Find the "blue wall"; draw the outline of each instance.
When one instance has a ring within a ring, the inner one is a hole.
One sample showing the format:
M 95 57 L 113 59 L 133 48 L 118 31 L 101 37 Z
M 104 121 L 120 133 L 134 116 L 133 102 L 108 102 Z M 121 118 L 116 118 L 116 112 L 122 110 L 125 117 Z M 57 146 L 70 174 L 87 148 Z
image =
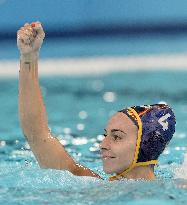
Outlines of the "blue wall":
M 31 22 L 37 20 L 41 21 L 45 27 L 45 29 L 52 30 L 58 30 L 64 31 L 82 29 L 96 27 L 110 27 L 110 25 L 125 26 L 132 25 L 130 26 L 149 25 L 156 25 L 168 23 L 177 25 L 182 23 L 187 24 L 187 0 L 112 0 L 0 0 L 0 33 L 7 31 L 11 31 L 13 32 L 25 22 Z

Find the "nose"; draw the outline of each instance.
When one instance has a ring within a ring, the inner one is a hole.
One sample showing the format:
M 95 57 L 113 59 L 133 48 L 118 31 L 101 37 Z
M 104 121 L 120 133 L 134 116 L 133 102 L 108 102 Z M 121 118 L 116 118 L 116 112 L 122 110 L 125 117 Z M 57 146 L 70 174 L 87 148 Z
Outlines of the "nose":
M 103 150 L 110 150 L 110 140 L 108 136 L 106 136 L 103 140 L 100 145 L 100 149 Z

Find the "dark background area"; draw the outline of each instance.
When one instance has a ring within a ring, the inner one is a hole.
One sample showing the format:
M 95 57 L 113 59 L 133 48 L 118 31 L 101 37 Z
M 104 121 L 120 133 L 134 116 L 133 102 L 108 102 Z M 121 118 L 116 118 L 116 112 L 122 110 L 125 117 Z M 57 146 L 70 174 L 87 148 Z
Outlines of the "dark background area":
M 169 33 L 170 34 L 182 33 L 187 32 L 187 0 L 181 0 L 180 1 L 174 0 L 129 0 L 62 0 L 26 0 L 22 1 L 18 0 L 0 0 L 0 40 L 15 38 L 15 31 L 26 22 L 30 22 L 39 20 L 43 23 L 48 37 L 72 37 L 91 36 L 108 34 L 121 34 L 125 36 L 133 34 Z

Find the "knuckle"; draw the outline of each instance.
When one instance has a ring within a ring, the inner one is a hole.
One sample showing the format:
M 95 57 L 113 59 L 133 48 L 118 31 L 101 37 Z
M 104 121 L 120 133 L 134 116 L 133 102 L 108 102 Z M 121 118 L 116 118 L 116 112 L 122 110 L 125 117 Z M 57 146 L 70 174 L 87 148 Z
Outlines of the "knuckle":
M 29 30 L 25 30 L 24 33 L 24 34 L 28 36 L 32 34 Z

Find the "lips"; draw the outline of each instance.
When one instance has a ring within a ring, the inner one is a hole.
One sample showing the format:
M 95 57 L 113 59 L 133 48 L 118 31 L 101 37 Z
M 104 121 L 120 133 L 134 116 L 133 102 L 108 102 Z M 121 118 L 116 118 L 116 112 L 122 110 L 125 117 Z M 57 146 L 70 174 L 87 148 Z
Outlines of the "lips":
M 102 155 L 102 159 L 112 159 L 116 157 L 106 155 Z

